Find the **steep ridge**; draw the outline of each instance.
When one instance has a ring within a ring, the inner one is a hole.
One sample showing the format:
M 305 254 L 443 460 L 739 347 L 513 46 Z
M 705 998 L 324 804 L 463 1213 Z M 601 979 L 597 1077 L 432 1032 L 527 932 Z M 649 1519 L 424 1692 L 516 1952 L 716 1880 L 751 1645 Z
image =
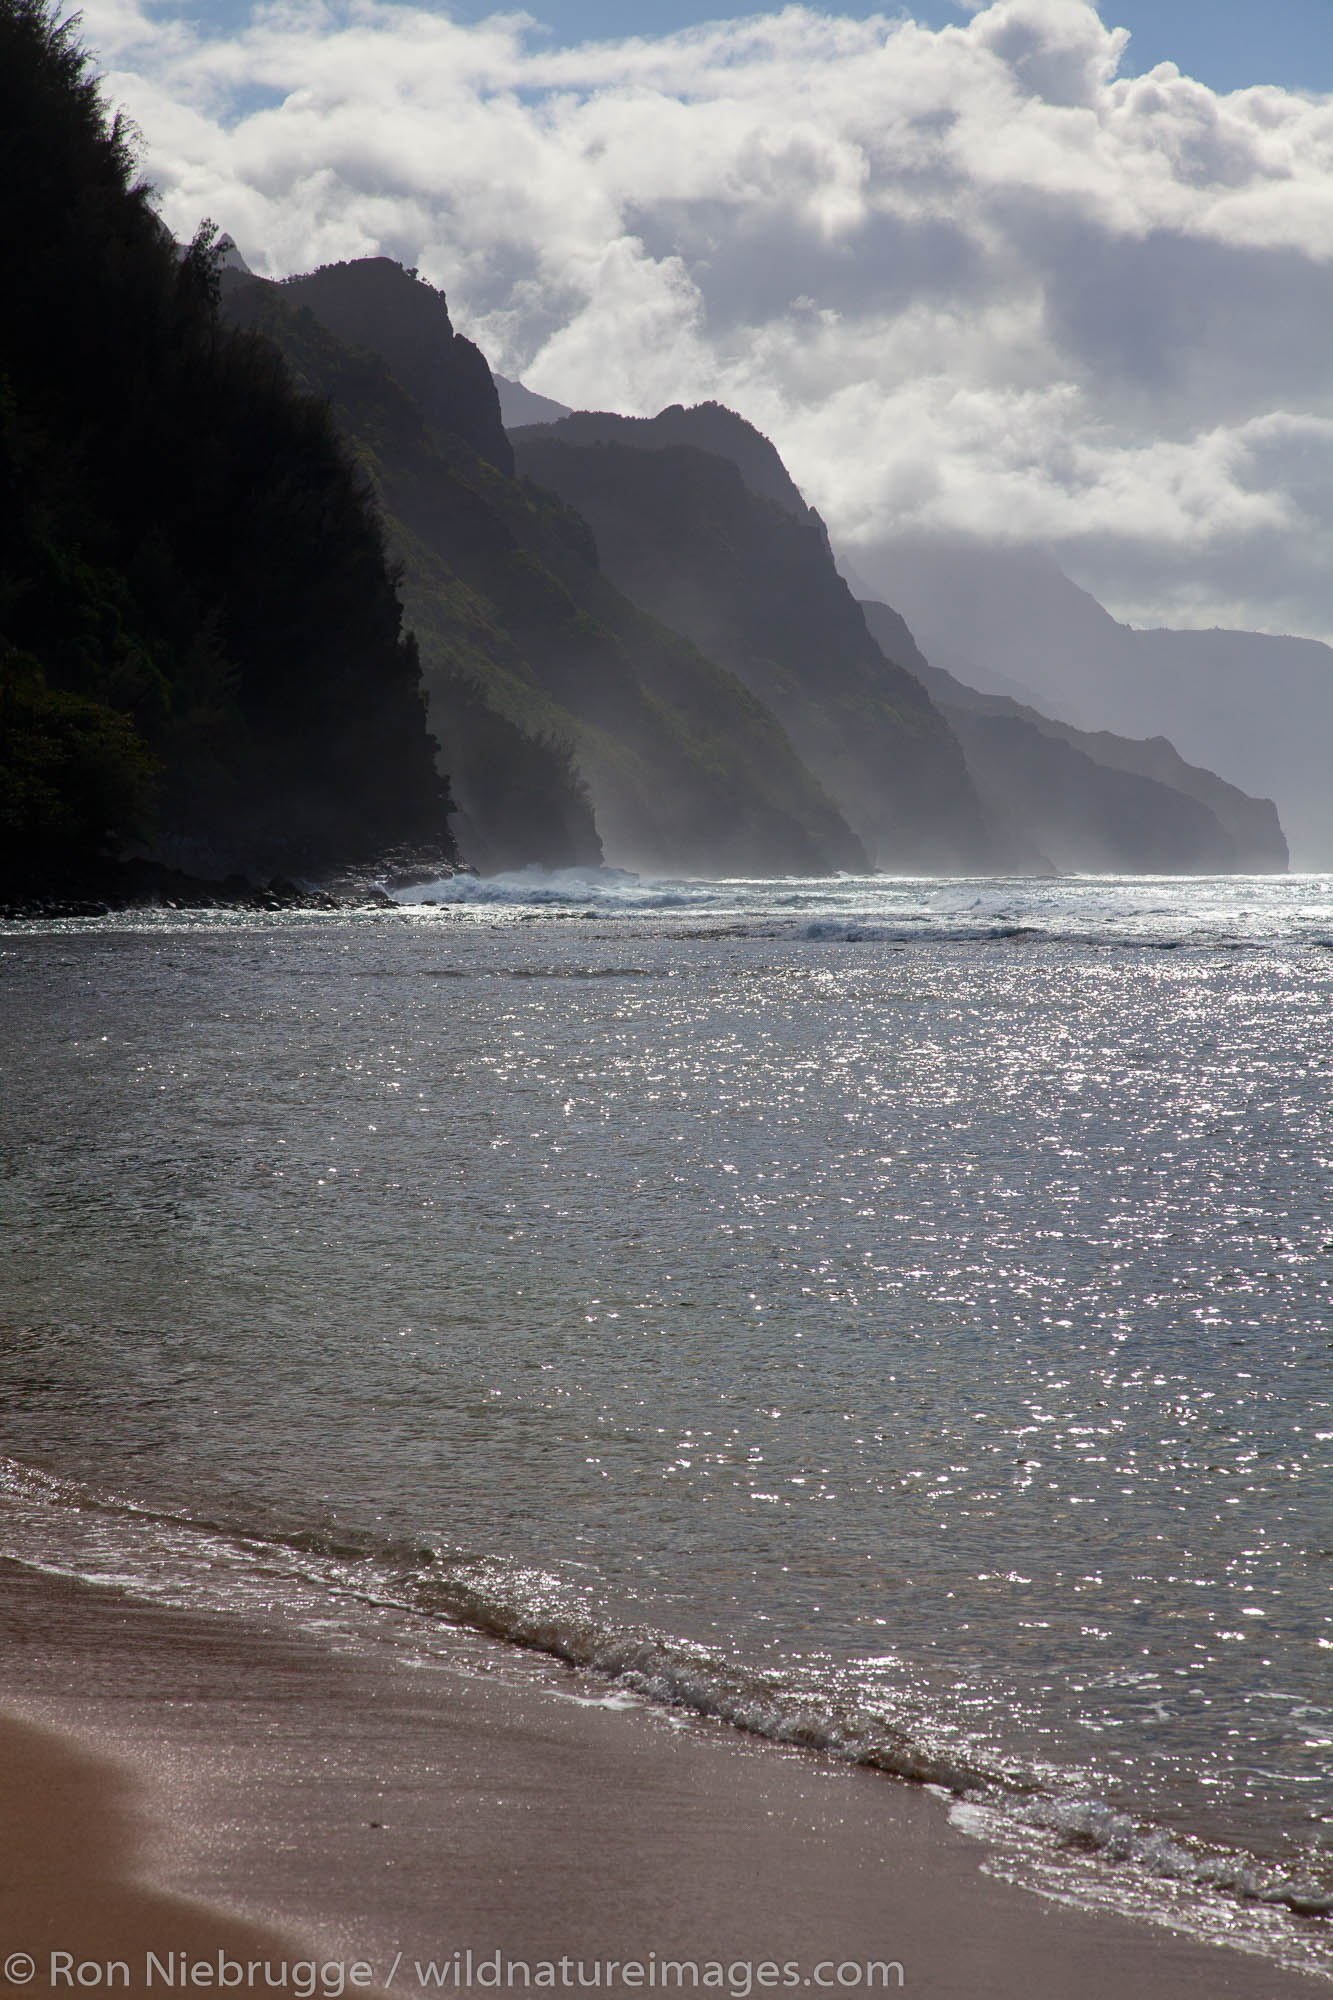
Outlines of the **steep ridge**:
M 524 432 L 538 422 L 555 438 L 568 444 L 620 444 L 655 449 L 672 445 L 692 446 L 731 461 L 751 492 L 773 501 L 797 521 L 823 523 L 816 510 L 806 502 L 773 443 L 736 412 L 714 400 L 691 406 L 671 405 L 649 419 L 594 411 L 569 412 L 561 419 L 532 417 L 521 427 Z
M 499 399 L 502 420 L 507 428 L 529 423 L 548 423 L 571 414 L 568 406 L 531 390 L 521 383 L 494 373 L 493 378 Z
M 642 421 L 590 413 L 512 432 L 518 469 L 556 492 L 590 523 L 604 570 L 636 604 L 688 636 L 741 679 L 781 720 L 804 760 L 838 803 L 878 868 L 969 871 L 1012 862 L 997 849 L 957 744 L 919 681 L 884 657 L 832 558 L 821 519 L 801 501 L 774 448 L 738 416 L 713 405 Z M 671 439 L 700 433 L 730 444 L 722 453 Z
M 1199 874 L 1232 873 L 1236 866 L 1235 846 L 1207 807 L 1149 778 L 1106 768 L 1065 740 L 1047 736 L 1020 717 L 959 709 L 947 711 L 978 788 L 998 821 L 1038 849 L 1058 872 Z
M 447 744 L 452 781 L 478 861 L 489 866 L 605 858 L 658 872 L 813 873 L 865 866 L 865 854 L 776 721 L 738 680 L 628 602 L 600 570 L 588 527 L 555 497 L 507 474 L 463 433 L 428 419 L 382 358 L 394 335 L 363 316 L 356 324 L 376 349 L 348 347 L 301 301 L 303 280 L 278 285 L 238 277 L 227 284 L 228 313 L 273 340 L 306 386 L 325 397 L 379 496 L 395 552 L 404 565 L 403 598 L 421 649 L 434 725 Z M 369 292 L 357 264 L 325 267 L 318 275 L 323 306 L 344 284 L 361 305 L 373 295 L 392 321 L 400 285 L 377 279 Z M 517 744 L 538 784 L 517 778 L 506 760 Z M 444 338 L 445 302 L 430 292 L 427 306 Z M 472 436 L 489 417 L 493 387 L 481 416 L 467 420 Z
M 1206 767 L 1258 799 L 1273 799 L 1297 869 L 1333 868 L 1333 788 L 1328 781 L 1328 745 L 1333 739 L 1333 648 L 1316 639 L 1225 630 L 1136 629 L 1120 623 L 1039 549 L 917 539 L 855 550 L 855 562 L 876 595 L 902 612 L 930 659 L 972 687 L 1013 695 L 1088 731 L 1106 730 L 1137 739 L 1165 736 L 1192 765 Z
M 460 437 L 498 471 L 513 473 L 513 454 L 502 422 L 499 392 L 481 350 L 454 329 L 443 293 L 382 255 L 334 264 L 282 280 L 283 293 L 293 305 L 306 307 L 348 346 L 373 348 L 431 426 Z
M 902 615 L 887 605 L 862 601 L 867 623 L 883 647 L 921 679 L 957 733 L 978 787 L 993 812 L 1058 867 L 1096 871 L 1150 869 L 1162 872 L 1284 872 L 1288 862 L 1286 842 L 1272 801 L 1254 799 L 1209 771 L 1187 764 L 1164 737 L 1142 740 L 1077 729 L 1003 695 L 976 690 L 925 659 Z
M 1131 667 L 1099 719 L 1121 728 L 1131 716 L 1135 727 L 1161 730 L 1177 744 L 1245 788 L 1273 799 L 1292 849 L 1293 865 L 1302 869 L 1333 869 L 1333 788 L 1329 774 L 1329 747 L 1333 740 L 1333 648 L 1316 639 L 1225 630 L 1162 630 L 1131 631 Z

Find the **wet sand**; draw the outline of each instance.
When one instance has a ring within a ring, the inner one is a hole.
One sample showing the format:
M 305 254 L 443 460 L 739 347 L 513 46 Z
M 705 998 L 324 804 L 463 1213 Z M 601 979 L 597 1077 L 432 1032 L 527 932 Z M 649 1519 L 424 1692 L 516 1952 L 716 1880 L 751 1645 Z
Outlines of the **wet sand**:
M 148 1962 L 191 1969 L 190 1990 L 270 1991 L 281 1968 L 298 2000 L 320 1966 L 319 1993 L 373 1986 L 408 1996 L 439 1990 L 418 1968 L 434 1961 L 449 1992 L 471 1962 L 474 1991 L 492 1987 L 495 1959 L 526 1963 L 533 1984 L 619 1991 L 659 1991 L 662 1959 L 723 1968 L 720 1993 L 899 1991 L 949 2000 L 1314 2000 L 1328 1984 L 1124 1919 L 1081 1915 L 988 1878 L 983 1848 L 951 1829 L 939 1801 L 908 1785 L 633 1709 L 575 1698 L 582 1686 L 547 1662 L 525 1662 L 464 1634 L 444 1665 L 417 1666 L 337 1652 L 235 1620 L 174 1613 L 0 1563 L 0 1905 L 0 1955 L 30 1953 L 35 1975 L 0 1981 L 0 1995 L 49 1992 L 52 1950 L 87 1968 L 83 1980 L 57 1977 L 54 1990 L 108 1990 L 91 1976 L 110 1960 L 126 1965 L 130 1991 L 177 1992 Z

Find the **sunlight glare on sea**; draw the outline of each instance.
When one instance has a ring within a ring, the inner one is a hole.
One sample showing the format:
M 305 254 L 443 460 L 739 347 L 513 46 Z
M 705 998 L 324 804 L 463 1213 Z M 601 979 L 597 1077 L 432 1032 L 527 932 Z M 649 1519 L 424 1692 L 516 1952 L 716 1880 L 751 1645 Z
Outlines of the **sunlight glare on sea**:
M 604 876 L 419 885 L 400 914 L 212 920 L 168 914 L 11 929 L 2 939 L 4 1396 L 9 1552 L 189 1603 L 313 1606 L 331 1591 L 352 1644 L 357 1590 L 413 1625 L 460 1620 L 746 1727 L 966 1788 L 999 1853 L 1008 1838 L 1062 1883 L 1182 1881 L 1293 1964 L 1327 1948 L 1287 1907 L 1333 1894 L 1328 1493 L 1333 1195 L 1333 887 L 1325 877 L 1232 882 L 651 884 Z

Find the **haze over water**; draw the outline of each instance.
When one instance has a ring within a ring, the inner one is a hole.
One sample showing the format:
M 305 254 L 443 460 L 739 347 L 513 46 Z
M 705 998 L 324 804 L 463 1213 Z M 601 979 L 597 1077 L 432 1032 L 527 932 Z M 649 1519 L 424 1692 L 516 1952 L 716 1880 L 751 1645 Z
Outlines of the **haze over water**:
M 160 915 L 18 930 L 0 939 L 3 1100 L 5 1550 L 160 1598 L 291 1618 L 425 1659 L 451 1620 L 537 1644 L 645 1694 L 966 1789 L 958 1814 L 1018 1879 L 1151 1910 L 1327 1970 L 1327 1919 L 1299 1914 L 1333 1894 L 1328 1506 L 1333 883 L 1328 880 L 655 884 L 609 875 L 422 885 L 402 913 L 340 918 Z

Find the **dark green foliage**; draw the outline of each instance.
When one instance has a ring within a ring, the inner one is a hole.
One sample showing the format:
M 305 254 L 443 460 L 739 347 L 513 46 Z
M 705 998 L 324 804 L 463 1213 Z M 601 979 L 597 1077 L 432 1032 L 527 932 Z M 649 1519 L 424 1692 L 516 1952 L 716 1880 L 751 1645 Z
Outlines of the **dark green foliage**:
M 658 869 L 769 874 L 864 866 L 864 853 L 773 717 L 736 679 L 628 602 L 601 571 L 588 525 L 550 493 L 507 476 L 457 433 L 431 425 L 376 354 L 350 349 L 308 310 L 293 308 L 314 281 L 228 280 L 227 312 L 280 344 L 298 381 L 324 395 L 376 488 L 405 568 L 404 597 L 423 652 L 435 723 L 449 744 L 455 793 L 480 855 L 545 860 L 586 854 L 582 789 L 570 790 L 569 747 L 592 797 L 602 837 L 615 860 Z M 360 264 L 317 272 L 323 311 L 342 280 L 362 307 L 368 295 Z M 521 771 L 504 769 L 504 741 L 530 775 L 523 814 L 514 819 Z M 371 327 L 377 345 L 392 346 L 393 330 Z
M 497 650 L 509 657 L 501 630 L 502 615 L 463 583 L 453 564 L 475 562 L 496 539 L 496 526 L 477 483 L 497 478 L 458 437 L 433 431 L 378 354 L 348 346 L 299 301 L 302 280 L 277 285 L 230 273 L 223 290 L 232 322 L 260 334 L 282 353 L 295 380 L 329 409 L 364 476 L 373 483 L 404 566 L 403 586 L 426 665 L 433 721 L 448 742 L 457 837 L 470 862 L 490 871 L 538 861 L 550 866 L 597 865 L 603 856 L 591 805 L 554 712 L 530 712 L 523 702 L 499 705 L 488 669 Z
M 729 669 L 772 711 L 879 867 L 930 870 L 989 867 L 995 858 L 986 820 L 955 739 L 918 681 L 882 655 L 832 558 L 822 521 L 796 495 L 772 447 L 732 412 L 705 405 L 695 412 L 669 411 L 651 421 L 577 416 L 515 433 L 518 468 L 559 494 L 590 523 L 606 574 L 637 604 L 689 636 L 705 653 Z M 667 441 L 693 430 L 716 440 L 727 455 Z M 753 491 L 741 465 L 768 490 Z M 566 442 L 586 435 L 614 441 Z
M 161 852 L 208 866 L 316 867 L 336 859 L 368 858 L 391 842 L 445 840 L 445 795 L 426 730 L 415 647 L 401 632 L 401 612 L 375 509 L 324 408 L 294 391 L 278 354 L 218 322 L 220 244 L 210 223 L 180 255 L 136 181 L 126 126 L 107 117 L 72 30 L 37 0 L 0 1 L 0 359 L 0 640 L 40 660 L 50 689 L 115 710 L 162 767 L 155 841 Z
M 102 704 L 48 687 L 38 662 L 11 649 L 0 660 L 0 885 L 53 883 L 88 857 L 100 858 L 140 831 L 149 802 L 155 766 L 130 722 Z

